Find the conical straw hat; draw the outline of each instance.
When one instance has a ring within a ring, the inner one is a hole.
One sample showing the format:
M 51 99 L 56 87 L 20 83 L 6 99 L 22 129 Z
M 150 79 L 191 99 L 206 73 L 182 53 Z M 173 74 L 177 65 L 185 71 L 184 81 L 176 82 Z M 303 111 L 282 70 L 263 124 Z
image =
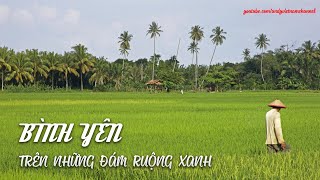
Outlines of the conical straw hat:
M 268 105 L 268 106 L 273 107 L 282 108 L 286 108 L 286 107 L 281 101 L 277 99 L 277 100 L 274 101 L 269 104 Z

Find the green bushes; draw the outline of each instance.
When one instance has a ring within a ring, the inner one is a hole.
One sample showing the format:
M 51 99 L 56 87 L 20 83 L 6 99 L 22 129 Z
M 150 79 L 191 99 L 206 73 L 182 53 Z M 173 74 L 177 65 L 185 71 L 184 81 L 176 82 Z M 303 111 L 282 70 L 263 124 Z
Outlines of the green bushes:
M 5 91 L 7 92 L 16 93 L 24 93 L 41 92 L 66 92 L 65 89 L 66 88 L 55 88 L 53 91 L 51 87 L 43 84 L 35 85 L 23 85 L 19 84 L 21 85 L 8 85 L 5 87 Z
M 20 92 L 39 92 L 43 91 L 41 92 L 51 91 L 51 87 L 46 85 L 40 84 L 38 85 L 16 85 L 18 86 L 13 85 L 9 85 L 5 87 L 5 90 L 9 92 L 15 92 L 13 93 Z

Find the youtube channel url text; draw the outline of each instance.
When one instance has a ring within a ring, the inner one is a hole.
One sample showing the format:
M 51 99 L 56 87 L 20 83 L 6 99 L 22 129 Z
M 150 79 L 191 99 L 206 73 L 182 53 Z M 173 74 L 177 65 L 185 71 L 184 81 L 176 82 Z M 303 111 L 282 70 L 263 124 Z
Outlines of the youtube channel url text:
M 257 9 L 247 9 L 243 10 L 243 15 L 252 14 L 276 14 L 280 15 L 285 14 L 316 14 L 316 8 L 312 9 L 302 9 L 304 8 L 298 9 L 286 9 L 288 8 L 282 9 L 281 8 L 275 9 L 259 9 L 255 8 Z

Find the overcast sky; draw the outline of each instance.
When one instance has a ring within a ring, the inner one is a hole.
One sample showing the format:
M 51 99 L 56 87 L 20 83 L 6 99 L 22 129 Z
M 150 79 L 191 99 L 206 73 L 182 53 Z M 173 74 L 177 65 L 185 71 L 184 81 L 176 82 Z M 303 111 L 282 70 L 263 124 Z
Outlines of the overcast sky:
M 133 35 L 129 59 L 137 59 L 151 56 L 153 52 L 153 41 L 145 34 L 151 21 L 156 21 L 162 28 L 163 32 L 156 42 L 156 51 L 165 59 L 176 54 L 179 38 L 181 38 L 181 44 L 178 58 L 184 64 L 190 64 L 192 56 L 187 50 L 190 40 L 188 33 L 193 25 L 201 25 L 204 29 L 205 37 L 200 43 L 199 63 L 208 65 L 213 47 L 209 37 L 213 28 L 220 25 L 227 33 L 227 38 L 223 45 L 217 48 L 215 62 L 242 62 L 242 52 L 244 48 L 249 48 L 254 55 L 259 52 L 254 45 L 254 38 L 261 33 L 265 33 L 270 40 L 270 50 L 285 44 L 300 46 L 303 41 L 308 40 L 316 41 L 320 40 L 320 12 L 313 14 L 285 14 L 281 15 L 271 14 L 260 14 L 242 15 L 244 9 L 295 8 L 311 9 L 316 8 L 320 11 L 320 0 L 314 0 L 196 0 L 92 0 L 42 0 L 27 1 L 9 0 L 0 0 L 0 46 L 7 46 L 16 50 L 22 50 L 36 48 L 40 50 L 55 51 L 59 53 L 71 50 L 71 46 L 80 43 L 86 45 L 91 53 L 97 56 L 106 56 L 109 61 L 113 61 L 119 57 L 118 35 L 125 30 Z

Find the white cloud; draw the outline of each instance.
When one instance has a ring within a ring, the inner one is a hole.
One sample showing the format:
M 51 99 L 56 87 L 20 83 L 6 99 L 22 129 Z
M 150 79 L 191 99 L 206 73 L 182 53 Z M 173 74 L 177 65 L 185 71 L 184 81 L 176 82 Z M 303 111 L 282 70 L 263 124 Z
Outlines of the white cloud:
M 0 24 L 5 24 L 8 20 L 10 12 L 10 8 L 9 7 L 4 5 L 0 5 Z
M 52 20 L 56 19 L 57 15 L 57 11 L 56 8 L 49 7 L 45 6 L 37 6 L 36 8 L 39 18 L 43 20 Z
M 64 16 L 64 21 L 65 23 L 74 24 L 78 24 L 80 17 L 80 12 L 74 9 L 71 9 L 67 10 L 67 11 Z
M 34 18 L 32 14 L 27 10 L 23 9 L 16 9 L 13 14 L 13 18 L 15 22 L 23 24 L 32 24 L 34 22 Z

